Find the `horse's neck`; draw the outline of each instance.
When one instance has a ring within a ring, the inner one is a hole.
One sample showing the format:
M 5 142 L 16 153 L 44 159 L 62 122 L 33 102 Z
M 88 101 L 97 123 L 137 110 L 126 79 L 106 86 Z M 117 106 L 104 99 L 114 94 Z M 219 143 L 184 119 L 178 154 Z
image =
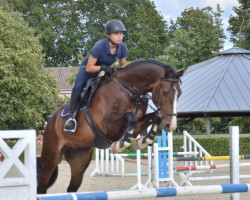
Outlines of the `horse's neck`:
M 126 82 L 126 83 L 132 87 L 135 87 L 143 93 L 152 92 L 150 87 L 153 84 L 160 78 L 160 73 L 157 71 L 147 70 L 149 71 L 139 69 L 137 70 L 128 70 L 124 73 L 122 73 L 120 74 L 120 78 Z

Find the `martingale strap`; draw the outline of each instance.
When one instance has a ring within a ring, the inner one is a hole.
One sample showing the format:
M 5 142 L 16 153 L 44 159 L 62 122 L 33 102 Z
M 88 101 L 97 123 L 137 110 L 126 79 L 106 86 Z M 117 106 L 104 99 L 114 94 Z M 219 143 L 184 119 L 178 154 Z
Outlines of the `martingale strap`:
M 133 88 L 130 86 L 124 81 L 117 76 L 113 74 L 112 76 L 118 80 L 119 82 L 119 83 L 115 81 L 112 79 L 111 81 L 116 85 L 129 94 L 133 100 L 134 100 L 136 105 L 136 110 L 135 112 L 136 114 L 139 107 L 142 102 L 146 102 L 149 97 L 147 94 L 145 95 L 141 93 L 142 92 L 137 89 L 138 88 L 133 87 Z M 123 84 L 120 84 L 121 83 Z
M 100 149 L 105 149 L 110 147 L 113 142 L 113 141 L 109 139 L 101 132 L 97 126 L 94 121 L 91 113 L 89 109 L 90 108 L 86 108 L 85 110 L 84 108 L 84 113 L 87 120 L 92 129 L 95 134 L 95 139 L 94 144 L 95 142 L 95 147 L 99 148 Z

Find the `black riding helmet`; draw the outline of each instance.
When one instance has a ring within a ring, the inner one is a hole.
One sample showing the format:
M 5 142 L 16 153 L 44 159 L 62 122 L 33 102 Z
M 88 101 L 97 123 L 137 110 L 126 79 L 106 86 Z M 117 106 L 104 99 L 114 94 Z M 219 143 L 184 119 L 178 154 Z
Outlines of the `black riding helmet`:
M 125 32 L 126 30 L 125 26 L 124 25 L 120 20 L 113 19 L 109 21 L 108 21 L 105 26 L 105 33 L 107 34 L 115 32 Z

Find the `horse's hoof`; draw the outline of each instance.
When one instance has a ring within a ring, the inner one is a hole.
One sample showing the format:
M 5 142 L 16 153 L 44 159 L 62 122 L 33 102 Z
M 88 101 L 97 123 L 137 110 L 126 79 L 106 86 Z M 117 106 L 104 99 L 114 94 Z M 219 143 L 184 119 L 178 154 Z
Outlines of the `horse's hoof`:
M 120 147 L 120 141 L 113 143 L 111 147 L 111 150 L 110 150 L 112 154 L 119 153 L 123 151 L 123 150 L 127 148 L 132 144 L 130 143 L 125 141 L 122 147 Z
M 136 140 L 133 145 L 134 147 L 134 149 L 139 150 L 147 147 L 148 145 L 153 143 L 153 140 L 150 140 L 148 137 L 144 143 L 142 142 L 143 140 L 143 138 L 139 138 L 141 139 L 136 139 Z
M 112 144 L 110 150 L 112 154 L 118 153 L 117 152 L 115 146 L 117 145 L 114 145 L 118 142 L 116 142 Z

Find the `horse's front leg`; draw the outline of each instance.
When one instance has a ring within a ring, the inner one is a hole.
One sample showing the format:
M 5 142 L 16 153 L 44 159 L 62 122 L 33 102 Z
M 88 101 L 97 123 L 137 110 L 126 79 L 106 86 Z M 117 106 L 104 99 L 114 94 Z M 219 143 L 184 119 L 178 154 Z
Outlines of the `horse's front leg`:
M 118 141 L 113 143 L 111 147 L 111 153 L 117 153 L 121 152 L 125 149 L 129 147 L 131 144 L 131 137 L 133 136 L 134 128 L 136 125 L 137 121 L 136 114 L 132 112 L 128 112 L 130 113 L 126 113 L 124 117 L 128 125 L 126 129 L 123 134 L 122 138 Z
M 137 149 L 142 149 L 149 145 L 151 145 L 153 142 L 158 129 L 158 127 L 161 121 L 161 119 L 156 112 L 145 115 L 140 121 L 139 120 L 135 128 L 134 135 L 135 137 L 139 134 L 146 130 L 149 125 L 151 125 L 151 127 L 149 131 L 146 136 L 142 137 L 141 137 L 134 142 L 134 148 Z

